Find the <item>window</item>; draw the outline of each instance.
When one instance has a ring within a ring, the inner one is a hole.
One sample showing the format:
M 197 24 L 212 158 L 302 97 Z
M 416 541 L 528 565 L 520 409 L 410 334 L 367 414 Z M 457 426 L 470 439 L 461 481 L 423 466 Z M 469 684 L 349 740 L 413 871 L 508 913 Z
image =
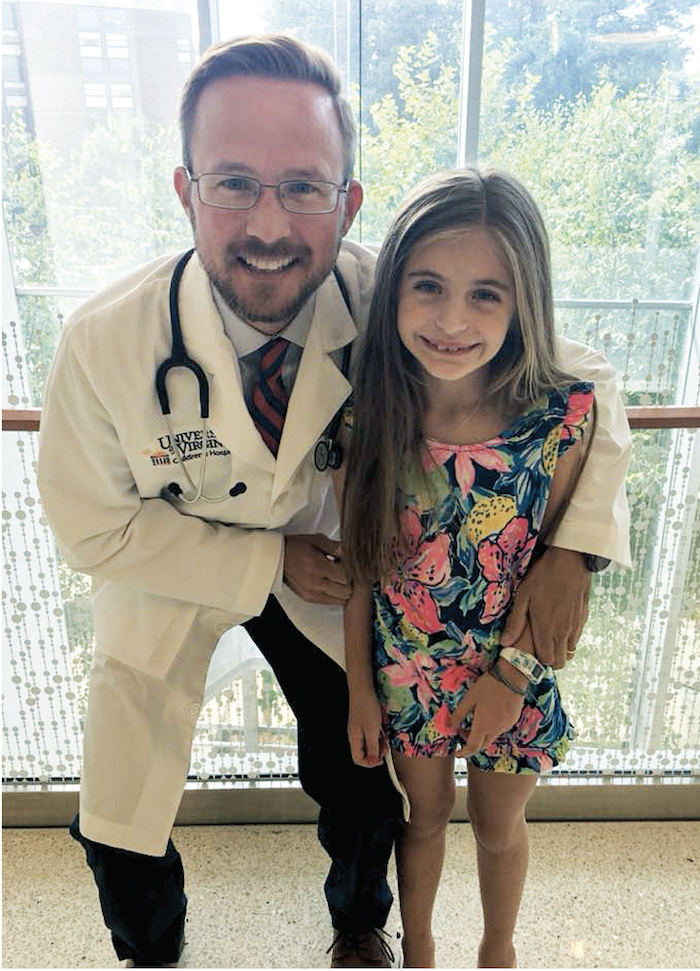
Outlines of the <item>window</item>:
M 23 75 L 21 58 L 19 55 L 19 47 L 11 48 L 14 53 L 3 53 L 3 84 L 20 82 L 23 83 Z
M 2 76 L 3 98 L 3 118 L 4 122 L 15 116 L 20 117 L 27 128 L 31 127 L 31 120 L 25 80 L 21 46 L 15 4 L 4 2 L 3 7 Z
M 107 47 L 107 56 L 111 58 L 121 58 L 125 59 L 129 57 L 128 46 L 128 39 L 126 34 L 107 33 L 105 38 Z
M 83 74 L 86 80 L 84 88 L 86 108 L 133 109 L 133 100 L 130 82 L 129 42 L 128 33 L 116 32 L 113 28 L 126 26 L 125 11 L 93 8 L 89 18 L 79 13 L 78 18 L 79 27 L 88 24 L 99 29 L 93 30 L 80 29 L 78 33 Z M 108 78 L 113 82 L 109 87 L 103 84 L 96 89 L 94 82 Z
M 16 32 L 17 28 L 15 3 L 9 2 L 2 2 L 2 25 L 3 35 L 6 32 Z
M 700 226 L 699 23 L 697 3 L 631 4 L 486 0 L 483 34 L 477 20 L 464 24 L 465 4 L 458 0 L 272 0 L 264 4 L 218 4 L 220 36 L 281 29 L 324 47 L 338 62 L 362 128 L 356 169 L 365 186 L 365 203 L 352 233 L 356 240 L 379 243 L 398 201 L 423 174 L 460 163 L 469 153 L 509 168 L 530 187 L 543 209 L 553 242 L 558 323 L 564 333 L 602 348 L 617 368 L 629 404 L 695 405 L 699 400 L 697 346 Z M 172 169 L 180 161 L 176 120 L 178 93 L 199 49 L 196 0 L 132 0 L 127 8 L 43 2 L 3 3 L 4 213 L 18 305 L 4 325 L 8 404 L 39 407 L 53 348 L 63 321 L 88 294 L 138 263 L 189 245 L 191 233 L 170 185 Z M 697 500 L 700 475 L 700 432 L 647 430 L 636 432 L 630 482 L 635 568 L 628 573 L 603 573 L 594 579 L 594 609 L 575 665 L 563 677 L 578 722 L 579 742 L 562 771 L 597 774 L 700 774 L 697 666 L 700 608 L 700 524 Z M 31 470 L 36 442 L 31 435 L 7 436 L 5 532 L 8 648 L 5 733 L 6 773 L 13 778 L 72 778 L 79 775 L 79 736 L 92 638 L 88 581 L 60 564 L 38 508 Z M 295 773 L 293 720 L 267 668 L 246 639 L 237 642 L 242 678 L 222 688 L 202 713 L 191 767 L 194 775 Z M 475 81 L 464 66 L 481 54 L 483 66 Z M 60 66 L 47 78 L 41 69 L 50 54 Z M 20 111 L 35 108 L 35 132 Z
M 132 90 L 130 84 L 112 84 L 110 88 L 112 105 L 115 109 L 124 108 L 133 108 Z
M 103 14 L 104 22 L 106 31 L 125 31 L 127 27 L 127 11 L 121 8 L 103 7 Z

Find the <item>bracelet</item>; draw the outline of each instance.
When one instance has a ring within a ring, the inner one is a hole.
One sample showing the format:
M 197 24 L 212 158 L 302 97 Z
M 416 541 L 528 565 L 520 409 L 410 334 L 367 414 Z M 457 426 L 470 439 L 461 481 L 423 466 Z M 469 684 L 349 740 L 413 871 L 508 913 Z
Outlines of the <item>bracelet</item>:
M 497 668 L 497 659 L 488 671 L 494 678 L 513 692 L 522 697 L 526 696 L 528 692 L 528 689 L 519 687 Z
M 544 678 L 547 672 L 545 666 L 540 663 L 535 656 L 512 647 L 501 647 L 499 657 L 513 666 L 516 670 L 525 675 L 529 682 L 537 684 Z

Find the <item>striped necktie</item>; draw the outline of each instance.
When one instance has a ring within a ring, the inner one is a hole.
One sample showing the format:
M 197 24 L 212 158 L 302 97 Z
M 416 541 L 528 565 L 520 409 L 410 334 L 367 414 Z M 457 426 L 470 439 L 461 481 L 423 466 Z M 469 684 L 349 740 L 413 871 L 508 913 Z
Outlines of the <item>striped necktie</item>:
M 250 408 L 251 415 L 263 439 L 273 455 L 277 456 L 288 403 L 288 395 L 281 378 L 283 361 L 290 342 L 282 337 L 276 337 L 261 348 L 260 361 L 260 370 L 257 382 L 254 388 Z

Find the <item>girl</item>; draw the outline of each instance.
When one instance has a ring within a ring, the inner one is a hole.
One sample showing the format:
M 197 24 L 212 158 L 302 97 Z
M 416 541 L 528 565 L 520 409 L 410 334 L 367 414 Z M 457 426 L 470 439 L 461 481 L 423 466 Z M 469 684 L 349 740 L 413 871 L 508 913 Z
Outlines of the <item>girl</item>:
M 356 378 L 351 448 L 343 494 L 343 559 L 355 589 L 345 611 L 347 672 L 350 691 L 349 740 L 356 763 L 376 766 L 388 749 L 411 804 L 411 815 L 396 850 L 406 967 L 435 967 L 431 917 L 442 865 L 446 827 L 454 801 L 454 755 L 468 756 L 468 809 L 476 839 L 484 924 L 479 967 L 515 967 L 512 937 L 527 867 L 528 847 L 524 810 L 541 772 L 560 762 L 574 733 L 561 705 L 553 672 L 535 660 L 532 643 L 500 650 L 499 637 L 515 589 L 531 561 L 537 540 L 548 532 L 572 487 L 580 460 L 580 444 L 593 404 L 592 384 L 576 383 L 556 362 L 548 241 L 540 213 L 528 192 L 512 176 L 493 170 L 470 169 L 429 178 L 416 187 L 400 209 L 379 256 L 374 297 Z

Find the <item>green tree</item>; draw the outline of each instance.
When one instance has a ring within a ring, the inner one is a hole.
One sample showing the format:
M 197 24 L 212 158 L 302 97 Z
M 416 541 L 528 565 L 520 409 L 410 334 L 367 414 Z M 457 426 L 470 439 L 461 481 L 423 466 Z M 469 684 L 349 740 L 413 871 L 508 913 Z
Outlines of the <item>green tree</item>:
M 357 104 L 362 106 L 361 121 L 373 132 L 373 107 L 388 95 L 400 101 L 400 82 L 394 70 L 402 48 L 420 48 L 430 32 L 435 36 L 435 51 L 438 63 L 459 69 L 462 16 L 462 0 L 413 0 L 408 6 L 404 0 L 382 0 L 378 2 L 363 3 L 361 25 L 355 10 L 351 6 L 349 24 L 338 23 L 337 0 L 326 0 L 322 3 L 309 4 L 306 0 L 271 0 L 266 11 L 266 29 L 288 31 L 305 40 L 319 45 L 334 56 L 341 55 L 341 68 L 345 70 L 344 44 L 349 41 L 349 71 L 348 84 L 357 85 Z
M 48 221 L 43 184 L 50 184 L 59 170 L 60 164 L 58 157 L 47 148 L 43 152 L 27 130 L 21 115 L 16 112 L 7 125 L 3 125 L 3 214 L 7 234 L 12 243 L 13 268 L 16 285 L 40 284 L 56 286 L 56 278 L 53 249 L 48 238 Z
M 645 83 L 622 95 L 611 82 L 602 82 L 587 95 L 556 102 L 545 112 L 535 106 L 535 79 L 528 77 L 514 96 L 515 106 L 505 124 L 501 104 L 485 101 L 480 147 L 483 157 L 512 170 L 530 187 L 543 210 L 555 250 L 558 296 L 679 298 L 690 294 L 700 206 L 700 157 L 692 150 L 693 128 L 700 104 L 700 88 L 680 99 L 670 76 L 664 73 L 656 83 Z
M 491 0 L 487 6 L 487 15 L 493 30 L 493 41 L 498 47 L 508 38 L 512 49 L 504 79 L 508 89 L 527 73 L 538 78 L 533 94 L 535 107 L 545 108 L 562 99 L 568 101 L 581 94 L 588 95 L 602 80 L 608 80 L 621 92 L 626 93 L 644 82 L 656 82 L 664 70 L 680 71 L 687 49 L 688 39 L 692 29 L 689 15 L 697 5 L 697 0 L 676 0 L 672 3 L 655 0 L 643 3 L 603 3 L 599 0 Z
M 537 76 L 526 74 L 509 86 L 506 80 L 515 51 L 509 38 L 497 46 L 490 31 L 484 59 L 480 156 L 512 171 L 530 188 L 544 212 L 553 243 L 557 297 L 680 299 L 690 295 L 700 220 L 700 160 L 693 132 L 700 112 L 700 83 L 681 82 L 663 71 L 657 81 L 639 84 L 633 91 L 621 92 L 609 81 L 602 81 L 587 94 L 554 102 L 547 111 L 536 105 Z M 367 193 L 361 236 L 379 243 L 399 200 L 421 175 L 455 164 L 458 111 L 457 70 L 440 62 L 436 39 L 429 33 L 421 46 L 401 48 L 394 68 L 399 95 L 386 95 L 371 108 L 372 128 L 362 126 L 362 176 Z
M 12 257 L 14 282 L 18 286 L 37 285 L 56 286 L 58 278 L 54 250 L 50 241 L 44 185 L 51 185 L 60 169 L 60 159 L 47 147 L 42 149 L 28 132 L 21 114 L 16 113 L 3 128 L 3 215 Z M 60 318 L 56 302 L 48 297 L 23 297 L 21 309 L 21 323 L 29 388 L 29 401 L 23 405 L 40 405 L 49 366 L 60 330 Z
M 128 115 L 109 115 L 105 123 L 94 127 L 78 147 L 48 196 L 51 234 L 62 243 L 56 255 L 63 285 L 94 289 L 106 284 L 125 271 L 159 255 L 189 246 L 192 234 L 172 184 L 173 169 L 180 162 L 176 125 L 158 129 L 154 134 L 147 133 L 139 119 Z
M 399 50 L 394 70 L 398 86 L 398 95 L 386 94 L 370 108 L 372 128 L 362 125 L 362 172 L 366 193 L 366 206 L 362 223 L 362 235 L 365 240 L 381 242 L 387 226 L 400 201 L 409 189 L 422 177 L 437 170 L 453 166 L 457 150 L 458 110 L 459 91 L 456 69 L 441 62 L 436 36 L 430 32 L 421 45 L 404 47 Z

